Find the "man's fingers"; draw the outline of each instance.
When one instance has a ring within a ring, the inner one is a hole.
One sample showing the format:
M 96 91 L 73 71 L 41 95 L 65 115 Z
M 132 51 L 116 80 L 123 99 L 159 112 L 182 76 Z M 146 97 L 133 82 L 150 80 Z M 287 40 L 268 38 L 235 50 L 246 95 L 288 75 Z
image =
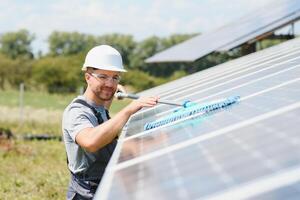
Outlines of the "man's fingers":
M 125 87 L 119 84 L 118 84 L 117 88 L 117 92 L 127 93 Z
M 159 97 L 143 97 L 138 100 L 141 102 L 141 103 L 143 107 L 151 107 L 156 105 L 158 101 Z

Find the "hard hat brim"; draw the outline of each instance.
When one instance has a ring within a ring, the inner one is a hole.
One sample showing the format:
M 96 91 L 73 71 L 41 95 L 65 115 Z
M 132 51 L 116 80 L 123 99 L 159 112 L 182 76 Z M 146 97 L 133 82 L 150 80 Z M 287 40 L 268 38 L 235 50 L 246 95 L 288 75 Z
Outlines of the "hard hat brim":
M 110 66 L 108 67 L 98 67 L 86 65 L 83 65 L 82 70 L 82 71 L 86 71 L 87 70 L 87 66 L 88 67 L 104 70 L 111 71 L 123 72 L 127 72 L 128 71 L 124 69 L 120 69 L 119 67 Z

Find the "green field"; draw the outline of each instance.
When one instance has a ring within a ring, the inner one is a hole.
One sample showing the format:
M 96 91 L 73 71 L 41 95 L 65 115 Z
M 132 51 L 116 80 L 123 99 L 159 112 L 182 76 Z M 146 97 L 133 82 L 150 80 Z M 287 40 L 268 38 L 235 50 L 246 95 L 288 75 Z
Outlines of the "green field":
M 33 108 L 38 109 L 59 110 L 63 110 L 69 103 L 72 99 L 76 97 L 78 94 L 67 94 L 65 95 L 51 94 L 40 92 L 25 91 L 24 94 L 24 106 Z M 15 90 L 8 90 L 6 91 L 0 90 L 0 106 L 17 107 L 19 107 L 20 101 L 19 103 L 20 96 L 19 92 Z M 111 109 L 111 113 L 114 113 L 118 111 L 130 102 L 129 100 L 115 100 L 112 105 Z
M 0 154 L 1 161 L 0 164 L 0 199 L 6 200 L 17 199 L 21 200 L 60 199 L 65 199 L 65 195 L 69 177 L 66 165 L 66 161 L 63 143 L 58 141 L 23 141 L 1 141 Z
M 67 169 L 64 146 L 62 142 L 56 140 L 50 141 L 27 141 L 20 139 L 26 134 L 42 134 L 46 133 L 50 135 L 61 135 L 61 117 L 63 110 L 68 103 L 77 95 L 75 94 L 64 95 L 50 94 L 38 92 L 25 92 L 24 97 L 23 119 L 20 118 L 19 99 L 19 93 L 16 91 L 0 91 L 0 128 L 9 128 L 18 139 L 8 140 L 0 139 L 0 200 L 8 200 L 15 199 L 19 200 L 46 199 L 65 199 L 65 194 L 69 179 L 69 173 Z M 119 110 L 128 104 L 130 101 L 114 101 L 111 110 L 112 116 Z
M 0 116 L 2 116 L 0 119 L 0 128 L 8 128 L 14 132 L 20 135 L 27 134 L 42 134 L 46 133 L 52 135 L 61 135 L 61 123 L 62 113 L 64 109 L 77 94 L 71 94 L 63 95 L 51 94 L 39 92 L 24 92 L 23 108 L 21 111 L 20 107 L 19 96 L 20 96 L 18 91 L 11 90 L 7 91 L 0 91 Z M 130 100 L 114 100 L 110 110 L 111 117 L 130 102 Z

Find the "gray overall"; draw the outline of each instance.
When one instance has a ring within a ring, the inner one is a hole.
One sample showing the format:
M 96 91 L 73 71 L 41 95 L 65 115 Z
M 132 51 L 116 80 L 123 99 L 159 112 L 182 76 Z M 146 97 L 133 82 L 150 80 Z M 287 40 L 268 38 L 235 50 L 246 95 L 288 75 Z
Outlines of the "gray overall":
M 71 174 L 71 178 L 67 194 L 67 200 L 88 199 L 92 199 L 100 182 L 106 167 L 114 150 L 117 143 L 117 138 L 107 145 L 94 153 L 88 152 L 79 146 L 75 141 L 75 137 L 77 133 L 84 128 L 90 127 L 94 127 L 109 119 L 107 111 L 103 108 L 98 108 L 91 102 L 86 101 L 83 96 L 79 96 L 65 110 L 63 118 L 63 127 L 64 141 L 66 148 L 68 165 Z M 90 109 L 86 109 L 87 106 Z

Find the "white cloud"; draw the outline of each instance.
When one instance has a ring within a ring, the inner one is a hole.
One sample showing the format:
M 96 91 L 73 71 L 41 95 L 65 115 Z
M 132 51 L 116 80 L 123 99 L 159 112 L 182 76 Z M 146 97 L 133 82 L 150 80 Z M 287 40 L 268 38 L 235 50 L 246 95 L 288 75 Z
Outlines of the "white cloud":
M 141 1 L 137 0 L 125 1 L 109 0 L 104 1 L 90 0 L 62 0 L 42 1 L 34 0 L 21 2 L 16 0 L 0 0 L 1 7 L 5 8 L 0 13 L 0 30 L 3 32 L 25 28 L 37 36 L 36 46 L 42 46 L 43 50 L 46 48 L 44 43 L 50 33 L 55 30 L 64 31 L 75 31 L 100 35 L 102 34 L 116 32 L 134 35 L 137 40 L 154 35 L 163 36 L 167 36 L 173 33 L 186 33 L 205 32 L 219 27 L 238 18 L 267 3 L 269 3 L 273 0 L 231 0 L 229 4 L 227 0 L 172 0 L 163 0 Z

